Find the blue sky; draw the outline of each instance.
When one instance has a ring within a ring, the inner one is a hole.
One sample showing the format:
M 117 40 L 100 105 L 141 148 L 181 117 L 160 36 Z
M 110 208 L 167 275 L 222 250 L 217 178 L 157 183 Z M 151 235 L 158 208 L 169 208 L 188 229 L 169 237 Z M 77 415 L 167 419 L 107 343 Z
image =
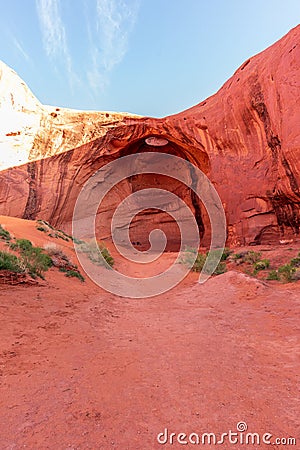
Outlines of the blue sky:
M 0 59 L 16 70 L 42 103 L 73 108 L 134 112 L 143 115 L 159 117 L 178 112 L 199 102 L 218 90 L 244 60 L 268 47 L 300 22 L 300 0 L 294 0 L 82 0 L 0 0 Z

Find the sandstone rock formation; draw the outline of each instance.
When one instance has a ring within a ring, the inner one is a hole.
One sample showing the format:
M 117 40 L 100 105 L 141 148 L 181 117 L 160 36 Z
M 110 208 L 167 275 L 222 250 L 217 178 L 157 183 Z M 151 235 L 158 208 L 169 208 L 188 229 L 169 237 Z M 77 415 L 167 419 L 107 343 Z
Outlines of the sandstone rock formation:
M 109 112 L 80 111 L 50 106 L 42 105 L 16 73 L 16 72 L 0 61 L 0 170 L 61 153 L 74 148 L 102 136 L 111 128 L 122 123 L 123 119 L 127 117 L 139 117 L 133 114 Z
M 27 158 L 32 161 L 22 166 L 10 168 L 0 173 L 0 213 L 29 219 L 42 218 L 49 221 L 54 225 L 70 229 L 74 204 L 82 186 L 93 173 L 109 161 L 131 153 L 147 151 L 167 152 L 180 156 L 197 165 L 212 181 L 220 196 L 226 212 L 229 244 L 236 245 L 255 243 L 277 242 L 283 237 L 298 236 L 300 223 L 300 134 L 299 130 L 300 58 L 300 25 L 271 47 L 246 61 L 214 96 L 179 114 L 160 119 L 119 116 L 103 124 L 104 113 L 87 113 L 79 119 L 79 113 L 64 112 L 63 116 L 44 116 L 47 109 L 39 104 L 33 105 L 31 111 L 44 118 L 31 134 L 32 140 L 28 139 Z M 98 225 L 101 237 L 108 237 L 110 233 L 108 224 L 115 208 L 126 195 L 145 186 L 145 181 L 138 176 L 115 188 L 99 210 Z M 156 183 L 175 192 L 184 199 L 194 213 L 205 244 L 209 238 L 209 221 L 202 204 L 187 188 L 182 187 L 162 176 Z M 154 223 L 161 223 L 176 245 L 178 234 L 169 216 L 147 212 L 138 216 L 133 224 L 134 240 L 144 244 L 149 231 Z M 166 146 L 149 145 L 148 137 L 158 137 L 167 140 Z M 10 129 L 12 133 L 23 132 L 25 127 Z

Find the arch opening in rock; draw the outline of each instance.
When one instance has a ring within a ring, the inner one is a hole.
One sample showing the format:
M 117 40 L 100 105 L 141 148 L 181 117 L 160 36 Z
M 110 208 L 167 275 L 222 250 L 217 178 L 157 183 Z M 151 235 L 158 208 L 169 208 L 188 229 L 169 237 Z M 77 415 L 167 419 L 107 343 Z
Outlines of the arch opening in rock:
M 171 205 L 171 210 L 183 215 L 182 220 L 186 220 L 187 213 L 182 206 L 181 199 L 190 209 L 196 221 L 202 246 L 210 237 L 210 222 L 201 201 L 192 189 L 197 181 L 195 171 L 191 168 L 187 175 L 190 180 L 190 187 L 171 177 L 154 173 L 134 175 L 121 182 L 110 191 L 98 210 L 96 224 L 97 235 L 99 239 L 111 239 L 111 220 L 115 210 L 122 201 L 128 196 L 144 189 L 155 188 L 169 191 L 177 196 L 179 200 Z M 165 233 L 167 245 L 164 251 L 176 251 L 180 250 L 181 238 L 179 226 L 171 215 L 157 208 L 148 208 L 138 213 L 130 222 L 129 231 L 130 241 L 135 248 L 144 251 L 150 248 L 149 236 L 153 230 L 158 229 Z M 207 154 L 201 151 L 194 152 L 198 157 L 197 161 L 190 150 L 166 137 L 149 136 L 129 144 L 118 152 L 117 158 L 133 154 L 146 152 L 171 154 L 193 163 L 199 167 L 203 172 L 207 174 L 209 163 Z M 121 219 L 119 236 L 123 228 L 128 225 L 128 221 Z M 118 243 L 118 229 L 114 236 Z M 177 169 L 174 165 L 174 175 Z

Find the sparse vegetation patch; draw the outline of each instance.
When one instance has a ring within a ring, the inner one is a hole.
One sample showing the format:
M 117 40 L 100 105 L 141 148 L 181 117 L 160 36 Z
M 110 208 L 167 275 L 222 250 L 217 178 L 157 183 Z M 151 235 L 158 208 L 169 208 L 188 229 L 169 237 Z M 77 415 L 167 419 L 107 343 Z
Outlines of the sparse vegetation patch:
M 205 272 L 208 273 L 213 272 L 213 275 L 219 275 L 225 273 L 227 269 L 226 263 L 224 262 L 228 257 L 230 253 L 227 251 L 225 252 L 226 249 L 217 249 L 210 252 L 210 259 L 208 259 L 208 264 L 205 268 Z M 192 271 L 197 272 L 201 272 L 203 269 L 208 257 L 209 253 L 208 251 L 206 254 L 196 251 L 198 250 L 191 248 L 187 248 L 181 263 L 186 265 L 191 268 Z M 219 261 L 216 268 L 214 270 L 213 266 L 215 266 L 217 260 Z
M 11 253 L 4 251 L 0 251 L 0 270 L 10 270 L 8 271 L 19 273 L 24 272 L 24 267 L 21 259 L 20 259 L 15 255 Z
M 103 243 L 85 242 L 81 241 L 81 242 L 78 248 L 79 251 L 86 254 L 90 260 L 92 262 L 97 265 L 104 266 L 111 268 L 114 264 L 114 260 L 108 249 L 107 249 Z
M 73 277 L 77 278 L 81 281 L 84 282 L 85 280 L 84 278 L 78 270 L 68 270 L 62 267 L 58 270 L 61 272 L 65 273 L 65 276 L 70 278 Z
M 10 241 L 12 239 L 10 234 L 6 229 L 5 230 L 1 224 L 0 225 L 0 239 L 4 240 L 5 241 Z
M 52 265 L 52 261 L 49 255 L 45 254 L 42 248 L 33 246 L 30 240 L 24 239 L 17 239 L 16 241 L 10 244 L 10 248 L 20 253 L 19 259 L 21 260 L 24 271 L 28 272 L 32 277 L 37 277 L 44 278 L 43 273 L 47 271 Z

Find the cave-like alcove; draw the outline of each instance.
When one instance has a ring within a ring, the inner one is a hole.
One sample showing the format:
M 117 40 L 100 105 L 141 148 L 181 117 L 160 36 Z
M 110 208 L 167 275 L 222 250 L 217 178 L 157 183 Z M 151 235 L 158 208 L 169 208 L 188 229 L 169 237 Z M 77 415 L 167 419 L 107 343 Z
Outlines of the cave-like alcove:
M 172 192 L 189 207 L 196 220 L 202 244 L 206 239 L 208 234 L 209 222 L 205 209 L 200 200 L 190 187 L 171 177 L 154 173 L 148 174 L 138 174 L 130 177 L 120 183 L 110 191 L 99 209 L 96 222 L 97 235 L 102 239 L 109 239 L 111 235 L 111 219 L 115 209 L 127 196 L 143 189 L 156 188 Z M 134 247 L 144 251 L 149 249 L 149 234 L 155 229 L 159 229 L 165 233 L 167 240 L 166 251 L 176 251 L 180 249 L 181 238 L 178 225 L 170 214 L 155 208 L 150 208 L 142 211 L 134 217 L 130 224 L 129 236 Z M 166 137 L 149 136 L 126 145 L 116 154 L 117 158 L 137 153 L 150 152 L 171 154 L 188 161 L 199 167 L 203 172 L 207 173 L 209 164 L 208 157 L 203 151 L 193 149 L 198 159 L 186 148 Z M 197 182 L 192 166 L 187 176 L 190 180 L 190 186 Z M 174 167 L 175 176 L 178 168 Z M 181 206 L 178 201 L 178 209 Z

